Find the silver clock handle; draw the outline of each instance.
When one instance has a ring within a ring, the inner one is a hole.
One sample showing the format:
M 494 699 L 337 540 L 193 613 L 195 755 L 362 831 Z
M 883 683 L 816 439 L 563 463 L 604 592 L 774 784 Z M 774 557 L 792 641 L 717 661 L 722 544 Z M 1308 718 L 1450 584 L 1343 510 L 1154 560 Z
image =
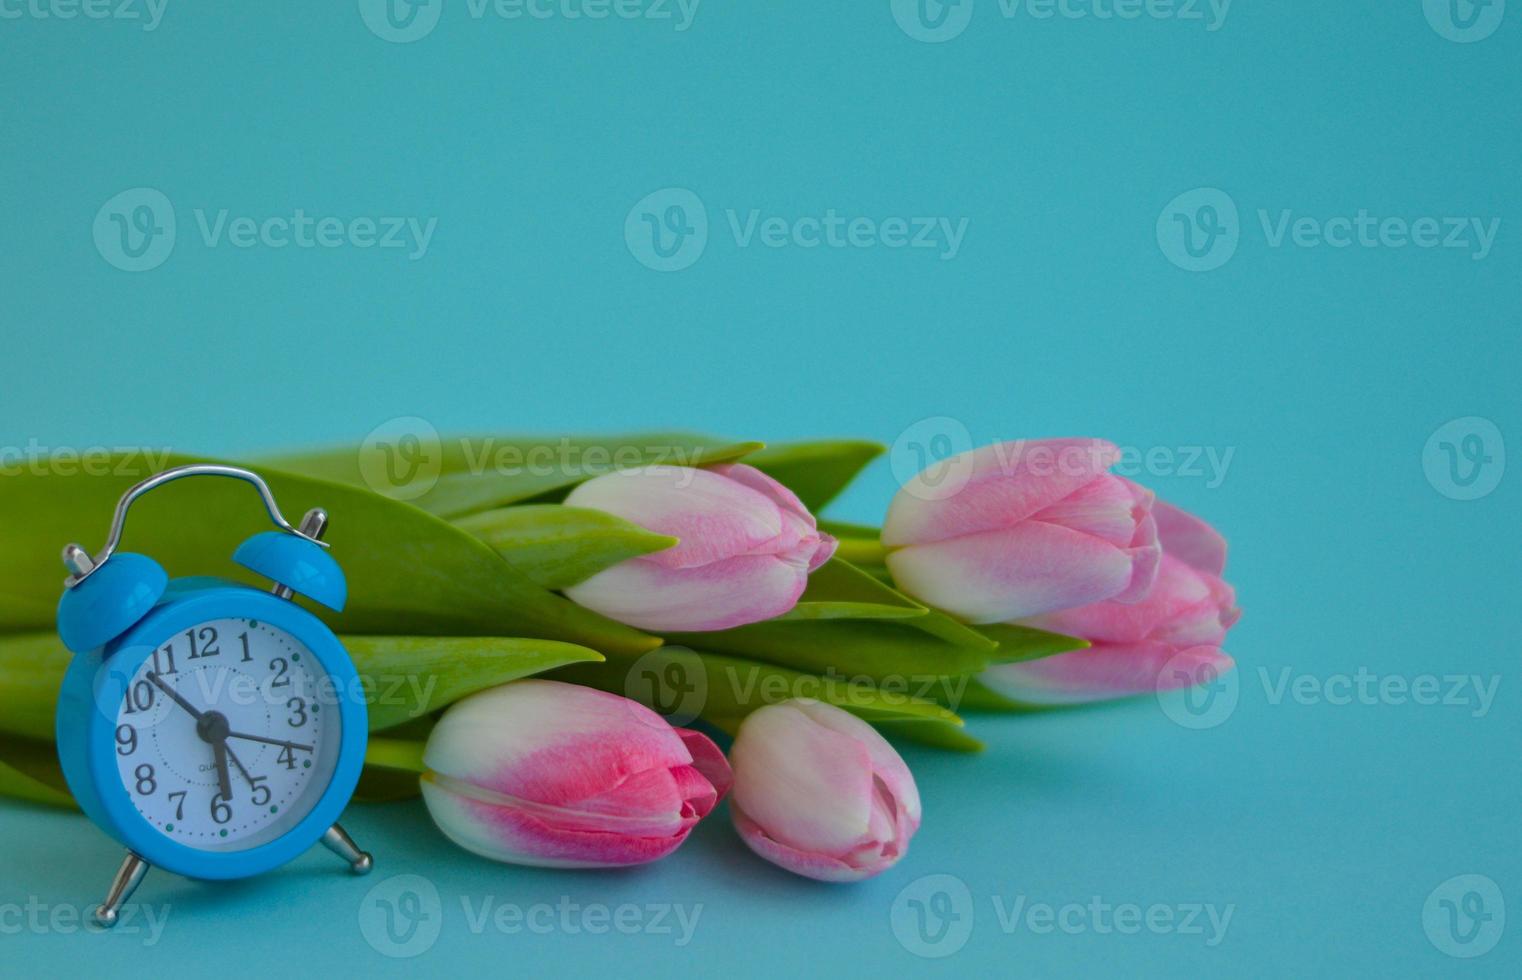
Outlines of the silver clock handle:
M 190 464 L 163 471 L 148 478 L 131 487 L 118 501 L 107 542 L 98 554 L 93 557 L 76 543 L 65 546 L 63 559 L 71 574 L 64 584 L 68 588 L 74 588 L 114 554 L 120 543 L 129 509 L 136 500 L 150 491 L 176 480 L 193 476 L 217 476 L 237 479 L 253 485 L 259 493 L 266 510 L 273 523 L 282 530 L 308 539 L 325 548 L 330 546 L 319 538 L 304 533 L 285 519 L 267 483 L 257 474 L 247 469 L 221 464 Z

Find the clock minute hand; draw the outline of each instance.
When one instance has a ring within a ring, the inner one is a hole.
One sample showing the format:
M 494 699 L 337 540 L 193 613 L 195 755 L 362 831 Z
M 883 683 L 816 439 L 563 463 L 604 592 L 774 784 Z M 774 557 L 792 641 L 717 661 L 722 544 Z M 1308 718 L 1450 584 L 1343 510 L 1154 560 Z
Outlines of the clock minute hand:
M 285 740 L 282 740 L 233 731 L 228 733 L 228 737 L 237 738 L 312 752 L 312 746 Z
M 145 676 L 151 683 L 169 696 L 172 700 L 199 721 L 203 716 L 203 712 L 195 707 L 165 682 L 161 678 L 156 671 L 151 671 Z

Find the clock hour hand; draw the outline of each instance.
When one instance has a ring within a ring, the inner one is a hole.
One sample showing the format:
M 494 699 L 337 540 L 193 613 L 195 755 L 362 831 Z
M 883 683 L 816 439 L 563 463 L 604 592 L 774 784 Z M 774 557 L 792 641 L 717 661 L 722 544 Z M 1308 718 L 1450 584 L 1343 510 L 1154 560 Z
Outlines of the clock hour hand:
M 270 738 L 262 736 L 233 731 L 228 733 L 228 737 L 242 739 L 280 746 L 309 752 L 313 751 L 312 746 L 285 740 Z
M 222 798 L 230 802 L 232 798 L 232 789 L 228 763 L 228 750 L 225 737 L 212 743 L 218 778 L 219 793 Z
M 146 678 L 155 686 L 165 693 L 177 704 L 199 721 L 204 713 L 195 707 L 165 682 L 155 670 L 147 674 Z

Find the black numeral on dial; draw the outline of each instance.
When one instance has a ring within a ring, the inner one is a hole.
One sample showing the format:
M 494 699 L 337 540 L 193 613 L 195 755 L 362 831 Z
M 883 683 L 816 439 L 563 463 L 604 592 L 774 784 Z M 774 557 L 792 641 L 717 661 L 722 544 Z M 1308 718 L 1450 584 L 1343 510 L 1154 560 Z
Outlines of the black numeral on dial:
M 218 632 L 214 627 L 204 626 L 198 630 L 194 629 L 187 630 L 185 634 L 190 646 L 189 659 L 198 659 L 217 656 L 221 653 L 218 644 Z
M 128 724 L 120 724 L 116 731 L 117 752 L 122 756 L 129 756 L 136 751 L 138 744 L 138 737 L 135 728 Z

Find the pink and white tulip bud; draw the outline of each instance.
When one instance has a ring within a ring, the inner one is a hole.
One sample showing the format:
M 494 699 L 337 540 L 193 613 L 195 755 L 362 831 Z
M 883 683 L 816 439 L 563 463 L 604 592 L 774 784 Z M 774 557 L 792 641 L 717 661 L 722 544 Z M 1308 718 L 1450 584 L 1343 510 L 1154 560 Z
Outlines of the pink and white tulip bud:
M 1205 521 L 1160 501 L 1154 508 L 1164 549 L 1156 582 L 1147 596 L 1133 605 L 1107 601 L 1027 619 L 1024 624 L 1086 639 L 1092 647 L 1023 663 L 998 665 L 985 671 L 979 679 L 1006 697 L 1025 703 L 1047 705 L 1083 703 L 1189 687 L 1199 678 L 1217 676 L 1234 669 L 1233 659 L 1221 649 L 1227 631 L 1240 617 L 1233 589 L 1218 576 L 1225 568 L 1226 542 Z
M 991 444 L 946 460 L 908 480 L 893 498 L 881 537 L 890 550 L 885 562 L 897 586 L 910 595 L 972 623 L 1005 622 L 1104 600 L 1132 603 L 1146 594 L 1156 576 L 1159 549 L 1150 491 L 1106 472 L 1120 457 L 1112 443 L 1090 439 L 1055 439 Z M 952 484 L 935 482 L 948 473 L 956 479 Z
M 652 466 L 604 475 L 578 485 L 567 498 L 566 504 L 611 513 L 657 533 L 677 537 L 680 543 L 666 550 L 627 560 L 564 590 L 572 600 L 610 618 L 640 628 L 659 631 L 702 631 L 721 630 L 778 616 L 792 609 L 803 592 L 809 573 L 828 560 L 837 546 L 834 538 L 818 530 L 816 519 L 790 490 L 757 469 L 740 463 L 701 469 L 671 466 Z
M 854 881 L 874 876 L 900 860 L 921 821 L 921 806 L 914 780 L 900 756 L 870 725 L 837 707 L 808 699 L 795 699 L 760 708 L 745 719 L 730 750 L 736 786 L 731 807 L 734 824 L 746 844 L 761 857 L 797 874 L 825 881 Z
M 450 839 L 466 849 L 497 861 L 545 867 L 610 867 L 654 861 L 674 851 L 728 790 L 732 772 L 715 743 L 699 733 L 670 727 L 658 714 L 629 699 L 580 686 L 544 680 L 524 680 L 473 694 L 450 707 L 433 730 L 424 753 L 423 796 L 433 820 Z

